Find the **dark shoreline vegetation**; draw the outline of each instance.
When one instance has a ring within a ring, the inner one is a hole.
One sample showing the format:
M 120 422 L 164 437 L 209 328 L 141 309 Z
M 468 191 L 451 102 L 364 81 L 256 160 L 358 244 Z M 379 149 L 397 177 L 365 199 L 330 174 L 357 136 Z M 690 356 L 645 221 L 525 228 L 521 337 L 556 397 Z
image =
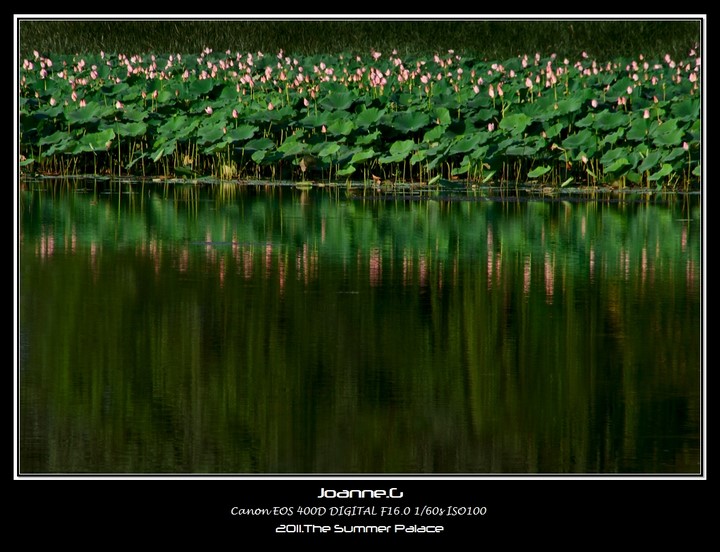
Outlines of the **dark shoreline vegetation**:
M 569 187 L 695 190 L 700 186 L 701 101 L 700 26 L 698 21 L 20 21 L 20 178 L 44 175 L 98 175 L 139 179 L 294 182 L 304 185 L 361 183 L 379 188 L 471 188 L 527 184 L 553 189 Z

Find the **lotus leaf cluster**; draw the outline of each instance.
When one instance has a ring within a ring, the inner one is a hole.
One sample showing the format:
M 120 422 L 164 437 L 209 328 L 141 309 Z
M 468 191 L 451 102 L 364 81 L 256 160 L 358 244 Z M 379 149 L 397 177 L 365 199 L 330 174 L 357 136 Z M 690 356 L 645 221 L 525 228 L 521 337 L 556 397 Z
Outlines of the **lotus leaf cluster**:
M 300 182 L 416 183 L 457 182 L 459 186 L 520 182 L 552 187 L 609 185 L 687 189 L 699 186 L 701 171 L 701 58 L 692 50 L 684 60 L 643 58 L 599 62 L 581 54 L 577 62 L 534 53 L 495 63 L 450 51 L 425 58 L 402 59 L 396 54 L 290 56 L 281 51 L 275 54 L 215 52 L 207 48 L 198 55 L 139 55 L 107 54 L 48 57 L 37 53 L 19 63 L 19 94 L 20 163 L 23 174 L 104 174 L 141 177 L 293 180 Z

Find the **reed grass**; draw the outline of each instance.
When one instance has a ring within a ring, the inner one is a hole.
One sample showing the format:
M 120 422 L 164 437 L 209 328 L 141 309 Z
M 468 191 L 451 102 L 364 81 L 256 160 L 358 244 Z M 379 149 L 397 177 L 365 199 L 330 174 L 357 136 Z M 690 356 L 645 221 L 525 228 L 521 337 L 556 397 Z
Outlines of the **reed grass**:
M 317 18 L 299 19 L 294 16 L 275 19 L 104 19 L 77 18 L 57 19 L 28 18 L 17 20 L 20 57 L 27 57 L 35 50 L 45 54 L 70 54 L 102 51 L 132 53 L 197 53 L 206 47 L 218 51 L 275 52 L 281 50 L 289 54 L 308 55 L 323 53 L 386 51 L 396 49 L 401 56 L 444 52 L 450 49 L 488 59 L 504 59 L 529 52 L 551 53 L 575 59 L 583 50 L 596 59 L 610 59 L 620 56 L 643 54 L 650 57 L 682 57 L 701 44 L 702 20 L 697 18 L 601 20 L 595 19 L 512 20 L 490 19 L 321 19 Z

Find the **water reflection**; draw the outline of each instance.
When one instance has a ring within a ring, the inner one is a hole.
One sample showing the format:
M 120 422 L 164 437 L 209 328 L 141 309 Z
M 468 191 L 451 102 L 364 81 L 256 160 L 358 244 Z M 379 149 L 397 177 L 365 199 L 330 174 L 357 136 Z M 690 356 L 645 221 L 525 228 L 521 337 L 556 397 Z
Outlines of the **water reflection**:
M 146 189 L 137 194 L 28 192 L 23 199 L 20 230 L 21 412 L 20 460 L 22 472 L 121 473 L 697 473 L 700 455 L 700 208 L 692 196 L 634 202 L 473 201 L 437 198 L 420 201 L 347 197 L 339 190 L 239 189 L 232 193 L 193 188 L 177 191 Z

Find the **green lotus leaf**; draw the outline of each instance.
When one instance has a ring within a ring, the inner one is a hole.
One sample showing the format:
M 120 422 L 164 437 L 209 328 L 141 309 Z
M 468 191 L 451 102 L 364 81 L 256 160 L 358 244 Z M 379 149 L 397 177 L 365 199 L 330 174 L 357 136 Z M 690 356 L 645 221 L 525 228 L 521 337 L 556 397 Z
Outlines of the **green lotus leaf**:
M 59 143 L 64 140 L 69 139 L 69 134 L 65 131 L 57 131 L 47 136 L 44 136 L 38 140 L 38 145 L 41 146 L 51 145 Z
M 371 148 L 369 149 L 365 149 L 358 152 L 353 155 L 350 162 L 353 163 L 360 163 L 368 160 L 373 158 L 377 153 Z
M 147 118 L 148 114 L 147 112 L 137 107 L 130 107 L 123 110 L 122 117 L 125 121 L 138 122 L 143 121 Z
M 349 176 L 355 172 L 357 171 L 356 167 L 352 165 L 349 165 L 345 167 L 336 171 L 337 176 Z
M 653 137 L 653 144 L 659 147 L 666 146 L 676 146 L 681 144 L 683 140 L 684 134 L 683 130 L 675 128 L 677 129 L 671 130 L 666 132 L 658 133 Z
M 690 135 L 692 140 L 696 142 L 699 142 L 702 136 L 701 131 L 701 122 L 698 118 L 692 125 L 689 130 Z
M 391 144 L 389 151 L 394 156 L 401 156 L 401 159 L 405 158 L 416 146 L 415 142 L 411 140 L 403 140 L 401 141 L 397 141 Z
M 612 81 L 614 81 L 607 93 L 606 97 L 608 101 L 612 102 L 616 101 L 618 97 L 623 96 L 628 97 L 627 90 L 628 87 L 634 87 L 634 80 L 630 77 L 622 77 L 618 79 L 613 78 Z
M 623 158 L 627 161 L 627 157 L 629 153 L 628 149 L 624 147 L 619 147 L 608 151 L 601 157 L 600 161 L 604 166 L 608 166 L 617 160 Z
M 557 101 L 557 113 L 560 115 L 564 115 L 578 111 L 582 106 L 584 102 L 582 97 L 577 96 L 574 96 Z
M 43 119 L 54 119 L 62 115 L 64 111 L 63 106 L 58 104 L 59 105 L 44 107 L 38 110 L 32 115 L 36 118 Z
M 247 151 L 266 151 L 271 149 L 276 145 L 273 141 L 265 137 L 251 140 L 243 147 Z
M 577 133 L 569 136 L 562 143 L 562 147 L 566 149 L 572 149 L 581 148 L 586 150 L 595 148 L 596 139 L 593 133 L 589 129 L 585 129 Z
M 469 152 L 478 146 L 486 138 L 486 134 L 476 133 L 475 134 L 463 136 L 453 142 L 448 149 L 447 154 L 450 155 Z
M 104 85 L 101 89 L 104 96 L 114 99 L 123 97 L 126 93 L 130 91 L 130 85 L 125 81 L 113 84 L 108 84 Z
M 663 162 L 669 162 L 674 160 L 682 156 L 684 161 L 687 155 L 687 151 L 680 146 L 674 148 L 663 156 Z
M 308 115 L 300 120 L 299 123 L 305 127 L 310 128 L 319 128 L 323 126 L 329 124 L 330 118 L 330 113 L 325 111 L 321 111 L 316 114 L 312 114 Z
M 629 171 L 625 173 L 624 177 L 631 182 L 635 184 L 636 184 L 640 183 L 642 179 L 642 175 L 641 174 L 634 171 Z
M 100 132 L 88 134 L 84 135 L 78 142 L 82 145 L 83 151 L 106 151 L 109 143 L 116 138 L 116 133 L 111 129 L 107 129 Z
M 658 149 L 654 151 L 650 152 L 647 156 L 639 166 L 637 171 L 645 172 L 651 169 L 659 163 L 661 158 L 661 153 Z
M 555 123 L 557 124 L 551 125 L 544 124 L 543 128 L 544 128 L 547 139 L 552 139 L 561 134 L 565 127 L 562 123 Z
M 630 140 L 639 141 L 645 140 L 649 131 L 649 126 L 648 119 L 638 117 L 633 119 L 630 125 L 630 127 L 625 136 Z
M 446 128 L 443 126 L 439 125 L 431 129 L 426 132 L 423 137 L 423 141 L 427 143 L 434 142 L 440 139 L 445 132 Z
M 332 135 L 341 135 L 346 136 L 350 134 L 355 128 L 355 126 L 352 119 L 344 118 L 339 118 L 330 123 L 326 128 L 327 134 Z
M 429 115 L 427 113 L 416 111 L 404 111 L 400 112 L 397 112 L 392 119 L 392 126 L 397 130 L 404 133 L 414 132 L 428 125 L 430 121 Z
M 529 172 L 528 173 L 528 177 L 531 178 L 537 178 L 544 175 L 552 170 L 551 167 L 547 166 L 541 166 L 536 168 Z
M 452 119 L 449 110 L 445 107 L 436 107 L 433 111 L 433 116 L 436 120 L 436 124 L 441 125 L 449 125 L 452 121 Z
M 333 142 L 329 142 L 324 144 L 322 148 L 319 150 L 318 155 L 320 157 L 329 157 L 337 153 L 340 149 L 340 144 Z
M 623 126 L 627 126 L 629 117 L 626 113 L 618 112 L 611 112 L 606 109 L 595 115 L 594 128 L 603 131 L 611 130 Z
M 166 156 L 171 155 L 175 152 L 177 145 L 177 141 L 174 139 L 166 140 L 163 136 L 153 145 L 153 150 L 150 155 L 151 159 L 155 162 L 158 162 L 161 158 Z
M 193 98 L 199 98 L 205 96 L 212 90 L 215 85 L 215 80 L 207 78 L 209 79 L 200 79 L 192 80 L 188 88 L 188 94 Z
M 689 98 L 673 103 L 671 107 L 671 112 L 674 117 L 681 121 L 685 122 L 693 120 L 700 120 L 700 103 L 699 99 Z
M 531 157 L 537 154 L 539 148 L 523 145 L 514 145 L 509 147 L 505 150 L 505 154 L 509 156 L 518 156 Z
M 410 163 L 413 165 L 417 163 L 420 163 L 426 159 L 428 155 L 428 151 L 426 150 L 418 150 L 413 153 L 413 154 L 410 159 Z
M 484 160 L 489 150 L 489 146 L 488 144 L 475 148 L 470 154 L 470 158 L 475 161 Z
M 626 167 L 630 165 L 630 161 L 626 158 L 622 157 L 605 166 L 604 165 L 604 170 L 610 173 L 619 171 L 621 169 Z
M 305 154 L 308 150 L 307 144 L 301 141 L 292 135 L 281 144 L 276 150 L 283 153 L 285 157 L 292 157 Z
M 179 115 L 175 115 L 167 119 L 163 124 L 158 127 L 158 134 L 175 135 L 187 129 L 192 124 L 190 120 L 187 116 L 181 114 Z M 196 126 L 200 123 L 195 123 Z
M 319 102 L 322 107 L 331 110 L 348 110 L 356 98 L 355 94 L 351 91 L 336 91 L 330 93 Z
M 613 145 L 623 136 L 625 132 L 624 128 L 618 128 L 615 132 L 607 133 L 599 142 L 599 147 L 601 150 L 605 146 L 609 145 Z
M 372 144 L 380 138 L 381 134 L 378 130 L 373 132 L 366 135 L 362 135 L 358 136 L 355 140 L 355 144 L 360 145 L 368 145 Z
M 523 133 L 526 128 L 533 120 L 524 113 L 515 113 L 517 114 L 506 115 L 499 123 L 498 127 L 502 129 L 507 130 L 516 135 Z
M 585 128 L 594 125 L 595 121 L 595 113 L 590 113 L 579 120 L 575 121 L 574 126 L 581 128 Z
M 120 137 L 135 137 L 144 136 L 147 131 L 147 125 L 143 122 L 133 122 L 131 123 L 121 123 L 117 124 L 113 127 L 116 133 Z
M 219 127 L 215 126 L 210 127 L 206 126 L 199 129 L 197 135 L 197 140 L 199 145 L 213 144 L 221 140 L 224 136 L 223 129 Z
M 231 141 L 235 142 L 247 140 L 253 137 L 255 133 L 258 129 L 256 126 L 248 125 L 242 125 L 235 128 L 228 130 L 228 137 Z
M 260 164 L 264 161 L 267 151 L 265 150 L 257 150 L 252 153 L 251 158 L 255 163 Z
M 170 87 L 164 88 L 158 92 L 158 96 L 157 98 L 158 104 L 168 104 L 176 101 L 179 96 L 175 92 L 179 90 L 179 87 L 174 87 Z
M 479 123 L 482 127 L 488 123 L 493 122 L 498 115 L 498 111 L 490 108 L 485 108 L 487 109 L 482 109 L 476 112 L 475 115 L 474 122 Z
M 368 108 L 361 111 L 355 116 L 355 123 L 358 128 L 366 128 L 376 124 L 382 117 L 385 113 L 384 108 L 383 110 L 373 107 L 372 108 Z
M 667 176 L 673 172 L 673 168 L 670 164 L 664 163 L 660 170 L 653 174 L 648 177 L 648 181 L 655 181 Z
M 84 107 L 80 107 L 77 109 L 67 112 L 66 115 L 68 122 L 74 125 L 78 124 L 85 125 L 98 122 L 102 115 L 101 104 L 97 103 L 93 103 Z

